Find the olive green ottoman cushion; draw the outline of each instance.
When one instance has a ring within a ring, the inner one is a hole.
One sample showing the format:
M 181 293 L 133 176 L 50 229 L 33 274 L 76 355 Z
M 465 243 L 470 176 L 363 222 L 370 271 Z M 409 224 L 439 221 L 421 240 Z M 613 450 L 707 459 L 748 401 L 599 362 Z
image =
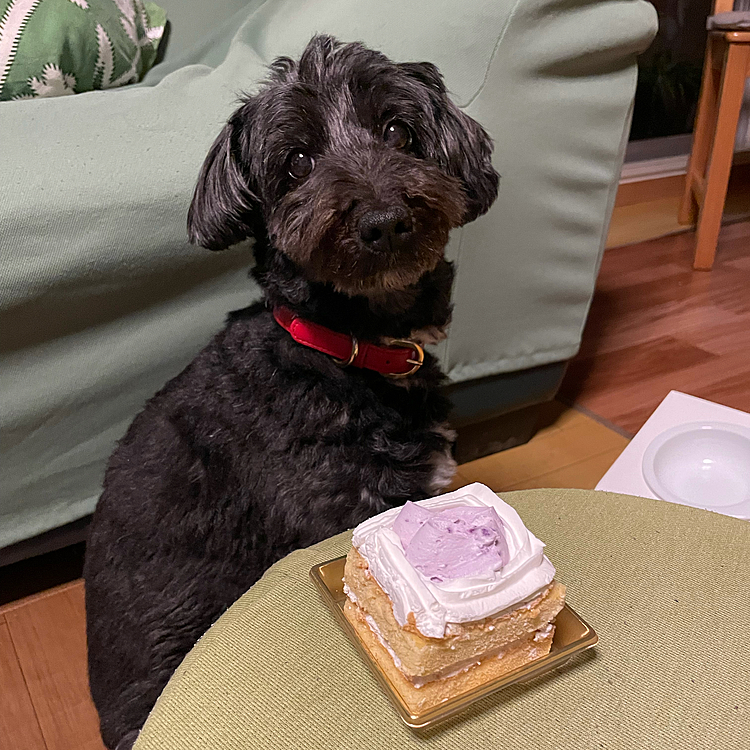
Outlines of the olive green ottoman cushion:
M 750 560 L 750 523 L 717 514 L 655 500 L 590 491 L 550 489 L 503 494 L 534 534 L 541 538 L 562 582 L 568 586 L 568 603 L 598 631 L 600 644 L 557 671 L 490 696 L 458 716 L 427 730 L 411 731 L 401 721 L 376 682 L 323 603 L 308 574 L 312 566 L 348 552 L 351 536 L 348 532 L 296 553 L 275 564 L 199 641 L 165 688 L 136 744 L 134 750 L 237 750 L 391 748 L 565 750 L 674 750 L 745 750 L 750 732 L 750 662 L 748 644 L 750 605 L 746 583 Z

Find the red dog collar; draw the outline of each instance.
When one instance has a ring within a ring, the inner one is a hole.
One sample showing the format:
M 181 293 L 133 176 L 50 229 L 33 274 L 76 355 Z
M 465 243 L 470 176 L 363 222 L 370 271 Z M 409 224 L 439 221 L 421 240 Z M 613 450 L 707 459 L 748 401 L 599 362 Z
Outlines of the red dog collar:
M 424 352 L 421 346 L 413 341 L 400 339 L 394 340 L 391 345 L 382 346 L 369 342 L 360 342 L 353 336 L 333 331 L 321 325 L 297 316 L 294 312 L 283 306 L 273 310 L 274 319 L 299 343 L 331 356 L 335 362 L 343 367 L 352 366 L 373 370 L 388 377 L 399 378 L 408 376 L 416 372 L 424 362 Z

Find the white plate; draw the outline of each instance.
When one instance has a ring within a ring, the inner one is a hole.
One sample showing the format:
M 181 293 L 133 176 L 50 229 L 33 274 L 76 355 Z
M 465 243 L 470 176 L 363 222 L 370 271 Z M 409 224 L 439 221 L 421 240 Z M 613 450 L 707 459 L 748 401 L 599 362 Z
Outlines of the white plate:
M 741 426 L 718 422 L 695 422 L 676 426 L 661 433 L 647 446 L 642 463 L 643 475 L 651 490 L 661 499 L 714 511 L 739 518 L 750 519 L 750 430 Z

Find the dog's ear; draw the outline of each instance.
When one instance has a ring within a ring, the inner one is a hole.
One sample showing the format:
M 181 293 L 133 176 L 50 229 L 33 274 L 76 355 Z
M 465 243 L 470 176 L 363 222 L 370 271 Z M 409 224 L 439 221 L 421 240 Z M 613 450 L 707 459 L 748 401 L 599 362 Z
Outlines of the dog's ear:
M 491 159 L 493 147 L 492 140 L 479 123 L 461 111 L 449 98 L 441 75 L 435 64 L 425 63 L 404 63 L 399 66 L 406 74 L 417 80 L 428 90 L 432 104 L 433 126 L 436 132 L 436 143 L 426 146 L 435 150 L 425 156 L 435 160 L 448 174 L 461 180 L 467 196 L 467 210 L 463 223 L 472 221 L 488 211 L 497 196 L 499 176 L 493 167 Z
M 259 199 L 250 186 L 240 166 L 239 142 L 241 129 L 249 114 L 247 105 L 230 119 L 213 144 L 203 164 L 188 214 L 188 235 L 191 242 L 213 250 L 222 250 L 251 236 L 261 219 Z

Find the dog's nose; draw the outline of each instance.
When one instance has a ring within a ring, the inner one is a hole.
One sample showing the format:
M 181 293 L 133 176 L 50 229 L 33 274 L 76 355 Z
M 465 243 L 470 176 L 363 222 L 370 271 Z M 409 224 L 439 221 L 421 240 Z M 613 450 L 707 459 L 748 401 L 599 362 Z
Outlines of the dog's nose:
M 371 249 L 381 251 L 398 248 L 411 234 L 413 230 L 413 225 L 410 213 L 405 207 L 393 207 L 383 210 L 377 210 L 368 212 L 361 218 L 358 226 L 361 239 Z

